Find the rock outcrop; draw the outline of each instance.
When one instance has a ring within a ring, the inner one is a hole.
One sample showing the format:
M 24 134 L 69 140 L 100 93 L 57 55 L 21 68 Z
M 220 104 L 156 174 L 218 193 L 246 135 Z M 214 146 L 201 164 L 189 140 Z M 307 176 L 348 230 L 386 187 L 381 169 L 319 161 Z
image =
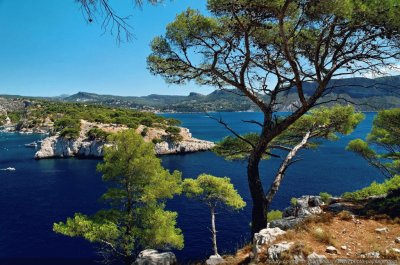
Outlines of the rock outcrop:
M 177 264 L 177 260 L 175 255 L 171 252 L 168 252 L 160 253 L 156 250 L 148 249 L 139 253 L 138 257 L 134 263 L 134 265 L 172 265 Z
M 322 214 L 322 210 L 321 206 L 325 205 L 320 196 L 314 196 L 306 195 L 296 199 L 297 204 L 284 209 L 282 216 L 283 216 L 283 219 L 274 220 L 268 225 L 272 228 L 279 228 L 283 230 L 287 230 L 294 227 L 303 221 L 308 217 L 314 215 Z
M 89 140 L 83 134 L 77 139 L 66 139 L 57 135 L 45 138 L 40 146 L 40 149 L 36 152 L 35 157 L 36 159 L 55 158 L 78 157 L 87 158 L 99 158 L 103 156 L 103 147 L 108 144 L 103 141 Z M 165 139 L 155 145 L 155 153 L 159 155 L 170 154 L 185 153 L 210 150 L 215 145 L 213 142 L 201 140 L 191 137 L 188 129 L 184 128 L 185 136 L 182 141 L 174 142 L 168 139 Z
M 167 154 L 188 153 L 201 151 L 205 151 L 209 150 L 213 148 L 215 144 L 212 142 L 201 140 L 194 138 L 186 140 L 184 140 L 179 142 L 175 142 L 165 141 L 158 143 L 155 146 L 155 152 L 160 155 Z
M 206 261 L 206 265 L 217 265 L 225 262 L 225 260 L 219 255 L 211 255 Z
M 264 245 L 272 243 L 277 237 L 285 234 L 286 232 L 282 230 L 279 228 L 267 228 L 266 229 L 262 229 L 259 233 L 255 233 L 254 235 L 253 242 L 253 256 L 256 261 L 258 257 L 259 252 L 260 254 Z
M 282 243 L 275 244 L 269 247 L 267 251 L 269 261 L 278 261 L 281 259 L 282 253 L 289 251 L 292 246 L 295 243 L 291 242 L 287 243 L 286 242 L 282 242 Z
M 98 158 L 103 156 L 103 148 L 106 142 L 98 141 L 86 141 L 82 139 L 77 139 L 75 140 L 71 139 L 67 139 L 57 136 L 53 136 L 45 138 L 41 144 L 40 149 L 35 153 L 35 159 L 52 158 L 74 157 L 73 156 L 79 157 Z

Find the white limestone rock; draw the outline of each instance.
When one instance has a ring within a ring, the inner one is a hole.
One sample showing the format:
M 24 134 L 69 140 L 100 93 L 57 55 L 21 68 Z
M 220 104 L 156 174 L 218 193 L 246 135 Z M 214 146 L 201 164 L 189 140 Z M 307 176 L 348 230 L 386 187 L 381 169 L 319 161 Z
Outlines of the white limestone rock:
M 338 254 L 338 250 L 333 246 L 329 246 L 326 248 L 326 252 L 330 254 Z
M 307 264 L 310 265 L 316 265 L 329 264 L 329 260 L 323 255 L 318 255 L 317 253 L 313 252 L 307 256 Z
M 281 229 L 277 227 L 275 228 L 268 228 L 260 230 L 260 232 L 255 234 L 253 240 L 256 245 L 261 245 L 268 244 L 274 241 L 278 236 L 283 235 L 286 233 L 286 232 Z
M 35 154 L 36 159 L 54 158 L 79 157 L 89 157 L 99 158 L 103 156 L 103 149 L 106 144 L 104 141 L 90 141 L 81 136 L 77 139 L 66 139 L 57 135 L 55 136 L 47 137 L 42 143 L 39 150 Z M 213 142 L 200 140 L 195 138 L 189 138 L 191 135 L 186 128 L 185 135 L 185 140 L 178 142 L 174 142 L 164 141 L 155 145 L 155 153 L 159 155 L 168 154 L 186 153 L 202 151 L 206 151 L 212 149 L 215 145 Z
M 225 262 L 225 260 L 219 255 L 212 255 L 209 257 L 210 258 L 206 260 L 206 264 L 209 265 L 217 265 Z
M 173 265 L 177 264 L 176 256 L 172 252 L 168 252 L 160 253 L 156 250 L 151 249 L 147 249 L 139 253 L 138 257 L 134 263 L 134 265 Z
M 289 251 L 289 250 L 294 243 L 292 242 L 288 243 L 281 243 L 275 244 L 268 248 L 267 255 L 268 253 L 268 259 L 274 261 L 279 261 L 281 256 L 283 252 Z
M 389 231 L 390 230 L 386 227 L 382 227 L 384 228 L 376 228 L 375 231 L 376 233 L 381 234 L 388 233 Z

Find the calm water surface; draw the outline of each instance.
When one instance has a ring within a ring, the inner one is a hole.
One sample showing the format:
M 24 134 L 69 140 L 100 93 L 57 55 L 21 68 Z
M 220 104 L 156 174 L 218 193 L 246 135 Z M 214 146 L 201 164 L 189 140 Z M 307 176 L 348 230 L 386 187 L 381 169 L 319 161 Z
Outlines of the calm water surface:
M 0 134 L 0 168 L 15 167 L 15 172 L 0 171 L 0 264 L 96 264 L 96 253 L 92 245 L 83 240 L 61 236 L 52 232 L 52 223 L 64 220 L 75 212 L 92 214 L 102 207 L 98 200 L 107 187 L 101 182 L 101 176 L 96 170 L 97 160 L 62 159 L 34 161 L 34 149 L 25 148 L 24 144 L 37 140 L 39 135 Z M 282 209 L 288 205 L 290 198 L 307 194 L 317 194 L 323 190 L 336 195 L 366 186 L 373 180 L 381 180 L 377 171 L 371 168 L 360 158 L 345 150 L 346 144 L 352 139 L 366 136 L 370 129 L 374 113 L 367 113 L 366 118 L 352 135 L 344 137 L 335 142 L 326 142 L 318 150 L 306 150 L 301 153 L 303 160 L 289 169 L 272 207 L 276 209 Z M 248 205 L 243 211 L 237 212 L 221 211 L 217 216 L 218 244 L 222 253 L 229 253 L 244 244 L 248 238 L 251 205 L 246 178 L 246 162 L 228 162 L 210 152 L 202 152 L 193 154 L 162 156 L 163 165 L 169 169 L 182 171 L 184 177 L 193 178 L 202 173 L 207 173 L 219 176 L 229 176 L 243 198 L 247 201 Z M 175 252 L 181 262 L 203 259 L 211 254 L 211 243 L 209 233 L 209 216 L 208 209 L 199 203 L 179 197 L 168 203 L 168 208 L 179 212 L 178 223 L 185 236 L 185 249 Z M 182 121 L 182 125 L 190 129 L 194 137 L 216 141 L 229 134 L 223 127 L 203 114 L 164 114 Z M 213 115 L 220 116 L 240 133 L 259 130 L 256 126 L 242 123 L 242 120 L 262 118 L 260 113 L 222 113 Z M 272 178 L 272 172 L 279 166 L 279 160 L 274 159 L 262 162 L 261 169 L 264 185 L 268 185 Z

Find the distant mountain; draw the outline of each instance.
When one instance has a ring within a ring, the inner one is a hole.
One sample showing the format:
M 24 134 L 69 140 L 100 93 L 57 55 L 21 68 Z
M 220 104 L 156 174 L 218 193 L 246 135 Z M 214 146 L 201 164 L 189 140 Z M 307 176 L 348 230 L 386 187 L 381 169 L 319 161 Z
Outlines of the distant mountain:
M 128 97 L 108 95 L 102 95 L 91 93 L 81 92 L 62 99 L 63 101 L 74 102 L 85 102 L 113 106 L 126 107 L 153 111 L 174 112 L 229 111 L 240 111 L 257 110 L 256 106 L 246 97 L 241 95 L 240 91 L 230 90 L 217 90 L 207 95 L 203 95 L 192 91 L 188 96 L 153 95 L 138 97 Z M 320 101 L 332 100 L 338 97 L 343 98 L 345 103 L 349 101 L 359 104 L 357 108 L 361 110 L 373 110 L 387 108 L 400 107 L 400 76 L 371 79 L 358 77 L 357 78 L 337 79 L 331 81 L 328 86 L 332 88 L 332 92 Z M 292 110 L 298 101 L 297 95 L 294 89 L 279 100 L 283 103 L 278 107 L 282 110 Z M 311 82 L 306 82 L 303 84 L 305 93 L 310 96 L 316 88 L 317 84 Z
M 207 95 L 191 92 L 188 96 L 166 95 L 161 95 L 153 94 L 141 97 L 131 96 L 102 95 L 93 93 L 81 92 L 68 96 L 66 95 L 47 99 L 68 102 L 79 102 L 104 105 L 116 107 L 123 107 L 141 110 L 167 112 L 192 112 L 215 111 L 245 111 L 258 110 L 256 106 L 246 97 L 236 90 L 217 90 Z M 359 77 L 355 78 L 337 79 L 331 81 L 328 87 L 332 88 L 331 92 L 319 101 L 332 101 L 338 97 L 343 98 L 342 103 L 352 102 L 356 103 L 356 108 L 365 111 L 374 111 L 378 109 L 384 109 L 396 107 L 400 107 L 400 76 L 395 76 L 391 77 L 384 77 L 373 79 Z M 279 99 L 279 110 L 286 111 L 293 110 L 299 102 L 296 91 L 294 88 Z M 310 96 L 317 87 L 316 83 L 306 82 L 303 85 L 305 93 Z M 332 102 L 328 104 L 336 104 L 336 102 Z M 269 100 L 265 96 L 264 100 Z M 16 96 L 7 96 L 10 97 L 18 97 Z

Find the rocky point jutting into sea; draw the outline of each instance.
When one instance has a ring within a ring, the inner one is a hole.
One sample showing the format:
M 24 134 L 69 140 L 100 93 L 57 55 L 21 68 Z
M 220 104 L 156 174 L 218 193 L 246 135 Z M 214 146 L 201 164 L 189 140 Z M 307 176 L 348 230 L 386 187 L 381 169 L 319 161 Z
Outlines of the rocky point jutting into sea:
M 48 137 L 43 140 L 38 151 L 35 153 L 35 159 L 56 158 L 76 157 L 87 158 L 99 158 L 103 156 L 103 148 L 109 144 L 105 141 L 99 140 L 91 140 L 86 137 L 87 131 L 94 126 L 98 127 L 101 126 L 103 130 L 110 132 L 117 132 L 128 128 L 122 126 L 93 124 L 82 120 L 81 123 L 81 131 L 80 136 L 76 139 L 68 139 L 57 135 Z M 149 142 L 155 139 L 159 139 L 155 145 L 155 151 L 157 155 L 184 153 L 188 153 L 209 150 L 216 145 L 212 142 L 194 138 L 187 128 L 179 127 L 180 131 L 179 135 L 181 136 L 179 141 L 174 140 L 163 129 L 147 127 L 141 125 L 136 131 L 143 135 L 145 141 Z M 146 131 L 146 133 L 141 132 Z

